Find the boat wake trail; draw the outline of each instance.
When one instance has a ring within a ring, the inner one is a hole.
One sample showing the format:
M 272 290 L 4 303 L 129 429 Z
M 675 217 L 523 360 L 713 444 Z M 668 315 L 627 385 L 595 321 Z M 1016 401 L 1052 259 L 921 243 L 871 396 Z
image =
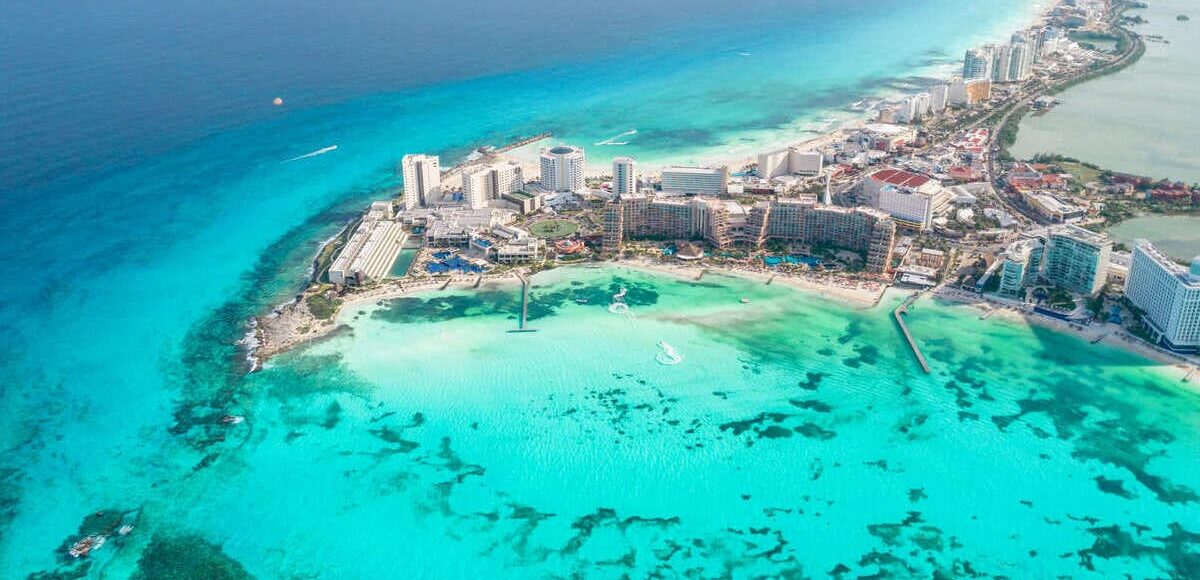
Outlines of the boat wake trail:
M 659 341 L 658 346 L 663 350 L 656 355 L 656 359 L 660 364 L 667 365 L 674 365 L 678 364 L 682 361 L 682 357 L 678 354 L 670 344 L 664 341 Z
M 612 302 L 607 309 L 610 313 L 623 315 L 629 319 L 633 319 L 634 315 L 630 310 L 628 305 L 622 300 L 626 294 L 626 288 L 621 287 L 619 292 L 612 296 Z
M 322 155 L 338 149 L 338 145 L 332 145 L 311 152 L 306 154 L 291 158 L 284 161 L 281 163 L 286 163 Z
M 609 138 L 605 140 L 594 143 L 597 146 L 612 146 L 627 145 L 630 141 L 619 141 L 620 139 L 638 134 L 637 129 L 632 129 Z

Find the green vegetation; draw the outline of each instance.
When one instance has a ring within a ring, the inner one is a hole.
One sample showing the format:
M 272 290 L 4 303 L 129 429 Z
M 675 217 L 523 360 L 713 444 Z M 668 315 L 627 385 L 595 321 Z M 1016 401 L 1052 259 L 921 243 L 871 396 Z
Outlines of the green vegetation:
M 1120 35 L 1109 32 L 1103 32 L 1087 30 L 1071 30 L 1068 35 L 1071 40 L 1077 42 L 1102 42 L 1107 41 L 1112 42 L 1116 42 L 1121 39 Z
M 1000 153 L 999 158 L 1004 161 L 1010 161 L 1013 159 L 1008 149 L 1013 146 L 1016 141 L 1020 123 L 1023 118 L 1028 111 L 1028 107 L 1021 105 L 1014 105 L 1016 108 L 1009 116 L 1005 122 L 1000 128 L 998 134 L 998 142 L 1000 149 Z
M 1058 163 L 1058 167 L 1063 171 L 1072 175 L 1078 185 L 1083 185 L 1092 182 L 1099 181 L 1100 177 L 1103 172 L 1098 166 L 1088 163 L 1072 162 Z
M 361 222 L 361 220 L 356 220 L 348 226 L 335 238 L 323 246 L 314 261 L 313 277 L 313 281 L 319 281 L 325 276 L 337 253 L 346 243 L 351 235 Z
M 1069 311 L 1075 309 L 1075 302 L 1071 294 L 1059 288 L 1053 288 L 1047 301 L 1048 306 L 1052 308 L 1065 311 Z
M 561 219 L 551 219 L 549 220 L 543 220 L 530 225 L 529 230 L 535 235 L 542 238 L 553 239 L 566 237 L 575 233 L 579 228 L 573 221 Z
M 317 293 L 309 296 L 304 300 L 309 310 L 316 319 L 325 320 L 332 318 L 343 303 L 341 299 L 336 297 L 330 298 L 324 293 Z
M 1107 286 L 1096 295 L 1087 301 L 1087 308 L 1093 313 L 1096 318 L 1100 318 L 1102 315 L 1105 303 L 1105 293 L 1107 290 Z

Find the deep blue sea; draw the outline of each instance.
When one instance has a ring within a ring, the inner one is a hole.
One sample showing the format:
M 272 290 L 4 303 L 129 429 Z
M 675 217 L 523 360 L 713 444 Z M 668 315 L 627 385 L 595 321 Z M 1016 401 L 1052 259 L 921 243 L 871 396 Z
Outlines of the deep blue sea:
M 834 428 L 874 414 L 872 396 L 907 359 L 896 357 L 860 376 L 877 358 L 862 346 L 890 328 L 826 305 L 811 311 L 782 295 L 764 294 L 764 303 L 780 303 L 779 332 L 801 337 L 807 316 L 851 325 L 827 347 L 800 342 L 759 361 L 765 343 L 699 324 L 678 340 L 716 361 L 672 378 L 649 362 L 592 375 L 571 395 L 572 357 L 603 365 L 575 341 L 543 342 L 501 377 L 480 361 L 516 361 L 523 350 L 462 329 L 506 325 L 487 305 L 507 304 L 504 292 L 397 310 L 334 342 L 282 358 L 266 371 L 247 376 L 237 347 L 249 318 L 297 291 L 316 248 L 372 200 L 395 193 L 397 160 L 407 152 L 440 152 L 447 166 L 476 147 L 549 130 L 556 138 L 585 146 L 593 164 L 627 153 L 651 163 L 702 160 L 804 138 L 804 131 L 850 115 L 845 107 L 864 96 L 917 88 L 977 42 L 1004 37 L 1033 14 L 1032 0 L 817 0 L 605 2 L 259 1 L 9 0 L 0 5 L 0 218 L 8 265 L 0 297 L 0 578 L 22 578 L 38 571 L 85 577 L 163 577 L 166 569 L 205 578 L 593 576 L 648 575 L 662 565 L 695 566 L 705 577 L 757 561 L 779 576 L 807 557 L 833 568 L 844 555 L 822 548 L 823 528 L 794 520 L 761 534 L 761 515 L 772 509 L 826 512 L 786 487 L 851 458 L 853 476 L 823 481 L 825 500 L 885 528 L 860 526 L 837 541 L 856 573 L 964 570 L 953 545 L 970 535 L 969 557 L 1013 578 L 1088 569 L 1026 554 L 1037 541 L 988 545 L 986 538 L 1009 530 L 956 521 L 965 536 L 937 540 L 944 557 L 906 555 L 933 540 L 905 502 L 920 502 L 914 479 L 886 480 L 922 453 L 892 432 L 893 464 L 864 451 L 876 431 Z M 1004 456 L 1003 428 L 963 423 L 963 398 L 949 398 L 929 412 L 990 442 L 964 468 L 994 467 L 1007 486 L 1040 451 L 1055 462 L 1041 483 L 1077 474 L 1074 461 L 1106 466 L 1076 481 L 1104 500 L 1103 517 L 1125 510 L 1120 494 L 1156 500 L 1144 523 L 1174 543 L 1147 547 L 1129 539 L 1135 560 L 1092 564 L 1092 573 L 1154 570 L 1189 538 L 1169 525 L 1196 515 L 1186 470 L 1169 441 L 1195 442 L 1195 431 L 1166 432 L 1142 417 L 1151 447 L 1120 439 L 1065 409 L 1056 449 L 1038 447 L 1046 422 L 1032 418 L 1016 456 Z M 788 400 L 789 393 L 756 393 L 764 376 L 780 384 L 829 373 L 848 413 L 827 424 L 795 423 L 795 439 L 746 443 L 719 424 Z M 680 397 L 695 429 L 639 447 L 624 438 L 633 396 L 607 382 L 645 379 Z M 132 522 L 135 529 L 80 561 L 63 554 L 64 543 L 116 521 Z M 1123 389 L 1158 380 L 1139 361 L 1109 353 L 1121 362 L 1102 369 Z M 1057 550 L 1083 549 L 1107 532 L 1039 530 Z M 1024 508 L 1012 491 L 978 505 L 989 526 Z M 471 351 L 492 353 L 427 380 L 421 360 L 450 361 Z M 1019 424 L 1036 397 L 1013 390 L 997 403 Z M 683 309 L 691 293 L 647 279 L 646 293 Z M 605 275 L 547 282 L 546 293 L 566 287 L 625 283 Z M 864 506 L 846 496 L 863 477 L 906 498 L 867 492 Z M 714 452 L 694 461 L 667 455 L 706 438 Z M 1138 418 L 1138 411 L 1112 397 L 1095 402 L 1100 412 Z M 1099 438 L 1105 452 L 1068 449 L 1079 433 Z M 1172 408 L 1197 405 L 1194 398 L 1151 402 L 1167 423 Z M 590 422 L 560 422 L 578 393 Z M 961 361 L 947 348 L 944 363 L 989 368 L 985 344 L 976 360 Z M 1063 409 L 1087 404 L 1083 388 L 1063 388 Z M 695 322 L 660 311 L 651 331 Z M 713 287 L 716 302 L 749 290 L 730 281 Z M 911 399 L 895 400 L 895 421 L 916 421 Z M 942 515 L 970 499 L 943 487 Z M 916 392 L 944 396 L 953 389 L 922 380 Z M 1054 498 L 1092 498 L 1076 487 L 1062 487 Z M 334 152 L 284 164 L 285 160 L 332 145 Z M 228 412 L 248 419 L 233 429 L 217 422 Z M 635 129 L 625 146 L 594 145 Z M 782 464 L 794 469 L 782 483 L 766 477 Z M 722 529 L 753 535 L 763 554 Z M 1048 340 L 1008 328 L 1004 340 Z M 545 383 L 515 391 L 544 370 Z M 943 323 L 975 318 L 952 310 Z M 621 364 L 640 358 L 631 342 Z M 709 393 L 745 394 L 741 403 Z M 970 481 L 962 470 L 942 482 Z M 602 446 L 620 440 L 621 454 Z

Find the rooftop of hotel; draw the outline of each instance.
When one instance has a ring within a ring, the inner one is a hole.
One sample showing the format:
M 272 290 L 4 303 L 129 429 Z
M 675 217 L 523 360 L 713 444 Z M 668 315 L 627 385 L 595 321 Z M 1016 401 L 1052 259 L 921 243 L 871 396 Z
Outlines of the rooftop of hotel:
M 706 174 L 711 174 L 715 172 L 720 172 L 725 170 L 725 167 L 702 166 L 666 166 L 661 169 L 662 173 L 683 173 Z
M 899 125 L 884 123 L 871 123 L 864 126 L 867 131 L 883 134 L 898 135 L 908 133 L 910 129 Z
M 888 168 L 877 171 L 869 176 L 873 179 L 897 186 L 913 188 L 919 187 L 931 181 L 929 177 L 915 173 L 893 168 Z
M 1067 224 L 1050 230 L 1050 235 L 1056 235 L 1065 236 L 1087 243 L 1094 245 L 1100 245 L 1109 242 L 1110 238 L 1107 234 L 1094 232 L 1078 226 Z
M 1191 261 L 1189 267 L 1185 267 L 1172 259 L 1147 240 L 1141 239 L 1135 242 L 1136 247 L 1181 281 L 1190 286 L 1200 286 L 1200 256 L 1194 257 Z
M 1065 213 L 1077 211 L 1082 211 L 1082 207 L 1062 201 L 1062 200 L 1052 195 L 1044 193 L 1034 193 L 1030 196 L 1035 198 L 1049 210 L 1054 212 Z

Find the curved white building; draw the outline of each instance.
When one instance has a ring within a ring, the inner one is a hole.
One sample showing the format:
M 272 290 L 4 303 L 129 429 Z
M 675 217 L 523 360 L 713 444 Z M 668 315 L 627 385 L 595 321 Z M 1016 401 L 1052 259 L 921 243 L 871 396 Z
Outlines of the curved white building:
M 584 189 L 585 185 L 586 157 L 583 148 L 565 145 L 542 149 L 540 157 L 540 182 L 543 189 L 554 191 L 578 191 Z

